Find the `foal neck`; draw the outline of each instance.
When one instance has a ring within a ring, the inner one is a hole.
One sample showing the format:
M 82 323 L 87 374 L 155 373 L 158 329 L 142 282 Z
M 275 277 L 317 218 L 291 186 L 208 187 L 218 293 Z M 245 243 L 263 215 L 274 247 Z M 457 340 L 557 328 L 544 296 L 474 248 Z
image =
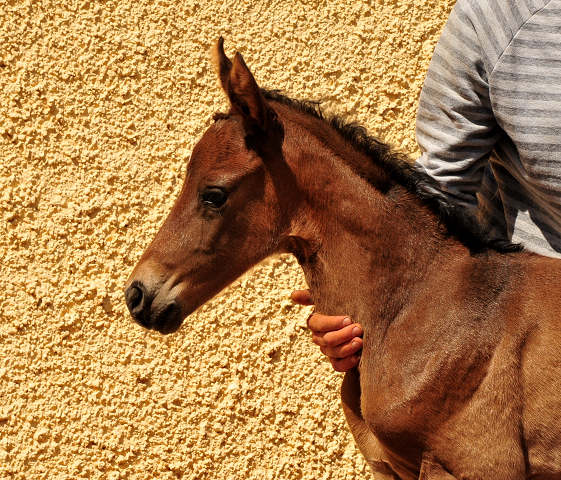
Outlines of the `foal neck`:
M 391 179 L 391 175 L 383 166 L 372 163 L 372 159 L 353 149 L 335 129 L 318 119 L 302 116 L 295 119 L 283 119 L 285 127 L 284 156 L 296 178 L 299 202 L 291 227 L 296 240 L 290 245 L 304 271 L 318 310 L 326 314 L 348 314 L 359 322 L 362 317 L 376 315 L 390 321 L 403 306 L 410 292 L 433 264 L 451 251 L 467 253 L 467 249 L 445 232 L 437 217 L 414 193 Z M 369 180 L 357 174 L 357 170 L 369 171 Z

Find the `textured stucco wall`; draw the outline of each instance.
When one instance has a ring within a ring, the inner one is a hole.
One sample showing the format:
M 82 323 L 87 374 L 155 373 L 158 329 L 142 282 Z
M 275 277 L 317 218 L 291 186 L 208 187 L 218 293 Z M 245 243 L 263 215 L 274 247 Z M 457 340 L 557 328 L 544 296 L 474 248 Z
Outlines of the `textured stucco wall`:
M 414 119 L 418 95 L 434 45 L 454 0 L 325 0 L 319 1 L 193 0 L 0 0 L 0 479 L 341 479 L 370 478 L 343 420 L 337 393 L 341 380 L 312 345 L 304 323 L 309 309 L 293 306 L 287 297 L 293 288 L 303 286 L 303 279 L 292 257 L 270 260 L 193 315 L 176 335 L 165 337 L 145 331 L 129 322 L 121 287 L 177 196 L 189 153 L 216 110 L 226 108 L 209 60 L 209 48 L 222 33 L 228 54 L 240 50 L 263 87 L 278 88 L 297 98 L 325 99 L 325 108 L 362 123 L 403 150 L 415 154 Z

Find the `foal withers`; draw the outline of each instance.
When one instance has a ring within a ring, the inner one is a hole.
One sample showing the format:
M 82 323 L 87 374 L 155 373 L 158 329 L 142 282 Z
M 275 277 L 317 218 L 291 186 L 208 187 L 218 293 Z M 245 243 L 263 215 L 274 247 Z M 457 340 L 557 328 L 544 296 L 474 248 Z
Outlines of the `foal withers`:
M 126 297 L 131 314 L 139 324 L 168 334 L 178 329 L 184 318 L 254 265 L 271 254 L 293 252 L 303 269 L 319 311 L 328 315 L 344 312 L 364 326 L 364 348 L 360 366 L 346 374 L 342 390 L 343 407 L 352 433 L 378 479 L 542 479 L 561 478 L 561 306 L 557 295 L 561 288 L 560 262 L 517 250 L 516 246 L 488 243 L 463 214 L 447 204 L 425 177 L 359 129 L 335 119 L 326 121 L 314 104 L 294 101 L 273 92 L 261 91 L 239 53 L 232 63 L 224 53 L 220 39 L 217 50 L 220 82 L 232 105 L 228 114 L 219 114 L 194 149 L 182 192 L 166 221 L 127 282 Z

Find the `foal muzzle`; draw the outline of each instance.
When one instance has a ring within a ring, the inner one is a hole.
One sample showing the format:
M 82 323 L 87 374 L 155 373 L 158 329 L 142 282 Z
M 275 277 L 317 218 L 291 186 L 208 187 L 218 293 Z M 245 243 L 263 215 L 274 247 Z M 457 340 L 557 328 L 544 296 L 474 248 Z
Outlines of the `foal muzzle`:
M 183 319 L 181 314 L 182 310 L 175 298 L 171 298 L 170 292 L 165 292 L 160 289 L 151 289 L 146 286 L 140 280 L 135 280 L 130 285 L 125 288 L 125 295 L 126 303 L 131 315 L 136 323 L 147 329 L 155 330 L 163 334 L 169 334 L 178 330 L 181 325 Z

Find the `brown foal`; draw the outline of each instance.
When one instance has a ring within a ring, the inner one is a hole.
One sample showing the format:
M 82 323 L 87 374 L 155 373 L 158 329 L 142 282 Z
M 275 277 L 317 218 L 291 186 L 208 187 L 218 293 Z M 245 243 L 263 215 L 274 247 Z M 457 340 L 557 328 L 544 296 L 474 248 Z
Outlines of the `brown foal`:
M 183 188 L 173 209 L 126 284 L 126 300 L 134 320 L 144 326 L 167 334 L 178 330 L 184 318 L 257 263 L 271 255 L 286 252 L 294 254 L 303 268 L 318 311 L 330 315 L 345 313 L 364 326 L 364 347 L 360 365 L 346 374 L 341 391 L 344 411 L 354 438 L 378 479 L 560 479 L 561 471 L 561 262 L 522 251 L 514 245 L 489 242 L 463 212 L 448 204 L 428 179 L 359 128 L 336 119 L 325 120 L 316 104 L 291 100 L 277 93 L 260 89 L 239 53 L 231 60 L 225 56 L 220 38 L 216 53 L 220 81 L 232 105 L 228 114 L 218 114 L 193 151 Z

